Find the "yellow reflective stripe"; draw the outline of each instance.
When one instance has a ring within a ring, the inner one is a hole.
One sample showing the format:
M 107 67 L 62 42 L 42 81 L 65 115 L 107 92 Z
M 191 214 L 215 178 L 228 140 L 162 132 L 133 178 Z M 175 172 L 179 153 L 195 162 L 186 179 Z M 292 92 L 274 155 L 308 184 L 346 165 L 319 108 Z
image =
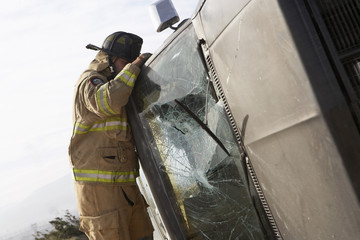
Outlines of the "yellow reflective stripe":
M 131 87 L 134 87 L 135 83 L 137 77 L 136 74 L 131 73 L 130 71 L 125 70 L 123 71 L 118 74 L 116 79 L 120 79 L 122 81 L 127 85 Z
M 96 95 L 96 101 L 98 105 L 100 108 L 100 110 L 108 116 L 116 115 L 116 114 L 111 108 L 108 103 L 107 98 L 107 90 L 108 84 L 104 84 L 97 90 Z
M 79 177 L 75 177 L 76 182 L 77 181 L 92 182 L 113 183 L 121 183 L 134 182 L 137 180 L 135 179 L 130 179 L 132 180 L 124 179 L 113 179 L 115 180 L 109 179 L 103 179 L 95 178 Z
M 74 177 L 76 181 L 98 182 L 109 183 L 120 183 L 131 182 L 135 182 L 137 177 L 139 176 L 139 172 L 137 170 L 120 172 L 112 171 L 91 170 L 77 169 L 73 169 Z
M 79 123 L 75 123 L 74 132 L 76 134 L 82 134 L 90 132 L 102 131 L 115 130 L 122 130 L 126 131 L 128 127 L 128 124 L 125 118 L 119 118 L 115 117 L 113 118 L 109 118 L 104 121 L 95 122 L 93 125 L 86 125 Z

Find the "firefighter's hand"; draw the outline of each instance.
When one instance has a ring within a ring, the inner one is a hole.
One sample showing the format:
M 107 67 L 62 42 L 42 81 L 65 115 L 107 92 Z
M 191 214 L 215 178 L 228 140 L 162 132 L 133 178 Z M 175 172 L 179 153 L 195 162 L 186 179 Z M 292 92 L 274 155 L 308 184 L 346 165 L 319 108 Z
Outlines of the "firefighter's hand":
M 144 53 L 140 55 L 139 58 L 144 59 L 146 63 L 146 61 L 152 56 L 152 53 Z
M 143 53 L 134 60 L 133 64 L 137 65 L 140 69 L 142 66 L 152 55 L 151 53 L 150 53 Z

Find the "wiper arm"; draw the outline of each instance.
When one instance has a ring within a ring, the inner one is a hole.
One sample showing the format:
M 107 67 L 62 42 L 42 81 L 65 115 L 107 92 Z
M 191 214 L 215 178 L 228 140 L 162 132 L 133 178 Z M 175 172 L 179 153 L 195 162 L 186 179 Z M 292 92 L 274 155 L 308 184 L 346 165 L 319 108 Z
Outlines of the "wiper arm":
M 205 58 L 205 54 L 202 46 L 206 44 L 206 42 L 203 38 L 198 41 L 198 49 L 200 58 L 205 69 L 207 69 L 206 59 Z M 209 72 L 206 72 L 207 78 L 206 98 L 205 109 L 205 123 L 207 126 L 208 120 L 208 96 L 209 92 L 210 78 Z
M 215 134 L 209 129 L 207 125 L 202 122 L 190 109 L 179 101 L 175 99 L 175 102 L 183 108 L 198 124 L 212 137 L 221 148 L 225 151 L 228 156 L 230 156 L 230 154 L 227 150 L 223 144 Z

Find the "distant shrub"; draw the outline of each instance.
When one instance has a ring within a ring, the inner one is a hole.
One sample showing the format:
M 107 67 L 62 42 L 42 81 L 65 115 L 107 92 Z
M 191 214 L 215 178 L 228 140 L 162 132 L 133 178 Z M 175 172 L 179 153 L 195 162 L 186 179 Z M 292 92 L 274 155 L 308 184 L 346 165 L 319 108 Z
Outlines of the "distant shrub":
M 84 233 L 79 230 L 79 221 L 75 216 L 71 215 L 69 211 L 67 210 L 65 215 L 64 217 L 65 219 L 58 217 L 57 217 L 53 220 L 48 222 L 53 226 L 54 229 L 50 231 L 51 230 L 45 230 L 45 232 L 36 231 L 38 232 L 32 236 L 37 240 L 72 240 L 87 239 Z

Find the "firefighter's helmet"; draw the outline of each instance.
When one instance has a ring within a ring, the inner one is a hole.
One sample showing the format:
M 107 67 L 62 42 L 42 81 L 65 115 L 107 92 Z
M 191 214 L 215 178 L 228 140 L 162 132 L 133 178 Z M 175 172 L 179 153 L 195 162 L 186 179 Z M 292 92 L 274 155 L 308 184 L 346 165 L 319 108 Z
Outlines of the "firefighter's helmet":
M 143 42 L 142 38 L 134 34 L 120 31 L 112 34 L 107 37 L 104 42 L 101 48 L 91 44 L 87 44 L 86 48 L 94 50 L 99 50 L 105 52 L 110 55 L 119 57 L 127 60 L 131 62 L 135 60 L 139 56 Z

